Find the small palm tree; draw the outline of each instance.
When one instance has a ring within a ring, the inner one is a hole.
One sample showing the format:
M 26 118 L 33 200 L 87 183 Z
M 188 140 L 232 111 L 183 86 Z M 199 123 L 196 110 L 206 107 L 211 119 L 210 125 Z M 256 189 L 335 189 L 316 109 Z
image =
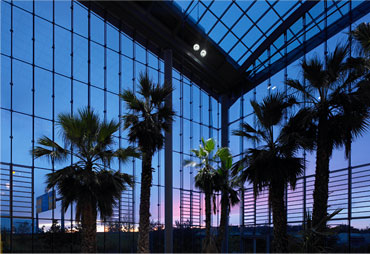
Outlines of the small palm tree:
M 255 101 L 251 101 L 257 120 L 257 129 L 246 123 L 242 123 L 242 130 L 234 130 L 233 134 L 239 136 L 244 137 L 261 145 L 256 148 L 251 148 L 246 151 L 246 155 L 238 162 L 234 166 L 234 174 L 238 173 L 242 182 L 247 180 L 253 184 L 254 192 L 256 196 L 266 189 L 269 189 L 269 197 L 273 214 L 274 236 L 273 245 L 276 252 L 288 252 L 287 241 L 287 219 L 286 208 L 284 200 L 284 193 L 289 183 L 294 190 L 297 178 L 303 173 L 304 163 L 304 159 L 295 157 L 295 153 L 299 147 L 294 139 L 287 137 L 288 134 L 281 131 L 278 135 L 274 134 L 274 127 L 280 126 L 282 123 L 284 111 L 295 102 L 294 98 L 290 97 L 285 100 L 283 95 L 278 92 L 265 98 L 260 104 Z
M 149 252 L 150 211 L 150 191 L 152 183 L 152 158 L 154 153 L 163 147 L 164 141 L 164 131 L 168 131 L 175 113 L 171 108 L 164 103 L 167 97 L 170 96 L 173 90 L 171 86 L 165 85 L 154 84 L 147 74 L 141 73 L 139 79 L 139 87 L 138 91 L 139 97 L 132 91 L 128 90 L 124 91 L 121 97 L 125 102 L 129 112 L 123 116 L 124 122 L 124 129 L 129 129 L 128 137 L 131 144 L 136 142 L 141 153 L 142 157 L 141 189 L 140 202 L 139 237 L 138 242 L 138 252 Z
M 216 155 L 220 160 L 220 165 L 217 169 L 215 173 L 214 184 L 214 189 L 221 192 L 221 213 L 219 230 L 218 235 L 216 241 L 219 252 L 223 252 L 222 247 L 223 242 L 225 239 L 225 235 L 228 225 L 228 219 L 231 207 L 239 203 L 238 193 L 234 188 L 238 186 L 238 182 L 231 178 L 231 170 L 233 162 L 232 155 L 228 147 L 223 147 L 217 150 Z
M 216 169 L 211 164 L 217 159 L 215 153 L 214 155 L 216 145 L 215 140 L 211 138 L 206 141 L 202 138 L 202 144 L 199 145 L 199 149 L 192 149 L 191 151 L 197 158 L 200 162 L 190 161 L 186 161 L 185 164 L 187 166 L 191 166 L 199 169 L 197 174 L 195 177 L 195 186 L 204 192 L 205 196 L 206 230 L 206 235 L 202 247 L 202 252 L 217 252 L 216 244 L 210 232 L 211 228 L 212 198 L 214 194 Z
M 78 115 L 64 114 L 59 114 L 58 119 L 58 123 L 61 129 L 61 134 L 64 141 L 64 146 L 60 145 L 46 136 L 44 136 L 37 141 L 40 146 L 36 146 L 32 151 L 35 158 L 45 157 L 53 161 L 64 161 L 72 155 L 78 160 L 70 165 L 47 175 L 47 189 L 56 188 L 62 201 L 62 209 L 64 213 L 73 202 L 76 206 L 76 220 L 81 222 L 82 232 L 81 252 L 96 252 L 96 227 L 97 213 L 99 212 L 102 219 L 110 217 L 117 202 L 126 186 L 133 184 L 132 176 L 109 169 L 111 160 L 115 157 L 120 159 L 123 163 L 131 156 L 137 157 L 136 151 L 131 147 L 125 149 L 111 150 L 114 143 L 113 135 L 119 128 L 119 124 L 113 121 L 107 122 L 101 122 L 97 114 L 88 109 L 78 110 Z
M 316 167 L 315 184 L 313 196 L 314 201 L 312 219 L 312 224 L 315 226 L 320 225 L 319 231 L 323 231 L 326 227 L 326 223 L 320 223 L 327 215 L 328 190 L 329 176 L 329 163 L 334 147 L 345 146 L 346 156 L 348 156 L 350 149 L 352 140 L 357 137 L 362 135 L 368 127 L 370 88 L 369 83 L 357 82 L 364 75 L 363 60 L 352 58 L 348 60 L 348 46 L 337 46 L 334 51 L 327 58 L 326 65 L 317 57 L 301 63 L 303 75 L 307 82 L 306 87 L 298 80 L 288 80 L 287 85 L 298 91 L 302 97 L 306 99 L 308 107 L 301 109 L 300 113 L 305 122 L 311 125 L 315 128 L 312 138 L 316 146 Z M 321 241 L 323 245 L 323 238 Z

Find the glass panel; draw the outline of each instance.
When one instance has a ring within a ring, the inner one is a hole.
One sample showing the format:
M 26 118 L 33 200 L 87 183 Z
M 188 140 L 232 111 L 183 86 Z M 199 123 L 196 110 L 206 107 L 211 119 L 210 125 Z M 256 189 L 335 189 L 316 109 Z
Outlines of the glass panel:
M 231 4 L 233 5 L 231 7 L 223 17 L 222 19 L 226 26 L 230 28 L 237 20 L 243 13 L 242 12 L 235 4 Z
M 216 21 L 217 20 L 215 16 L 209 12 L 207 11 L 205 15 L 203 17 L 199 23 L 204 28 L 206 33 L 210 32 L 209 31 Z
M 1 162 L 10 162 L 10 131 L 11 127 L 10 123 L 10 112 L 3 109 L 1 109 L 1 131 L 0 129 L 1 135 L 1 158 Z
M 79 4 L 75 2 L 73 2 L 73 24 L 75 32 L 86 37 L 87 39 L 88 33 L 88 11 L 83 7 Z
M 57 26 L 55 26 L 55 58 L 54 62 L 55 66 L 55 71 L 64 75 L 69 76 L 71 75 L 71 37 L 70 32 Z M 58 2 L 60 1 L 55 1 Z
M 71 23 L 71 13 L 70 9 L 71 5 L 71 1 L 54 1 L 55 7 L 55 20 L 56 24 L 60 25 L 68 29 L 70 29 Z
M 13 8 L 13 31 L 14 29 L 13 36 L 13 56 L 17 58 L 21 59 L 30 63 L 32 62 L 32 56 L 33 52 L 32 45 L 33 30 L 32 23 L 33 25 L 32 15 L 20 10 L 17 8 Z
M 52 119 L 52 92 L 53 94 L 52 85 L 53 87 L 52 80 L 52 74 L 51 72 L 36 68 L 35 71 L 35 115 L 49 119 Z
M 11 25 L 11 9 L 9 4 L 4 1 L 3 0 L 0 4 L 1 4 L 1 52 L 5 54 L 10 55 L 10 50 L 11 44 L 10 40 L 11 35 L 10 31 Z
M 35 12 L 37 15 L 50 21 L 52 21 L 53 17 L 53 1 L 36 1 L 35 4 Z

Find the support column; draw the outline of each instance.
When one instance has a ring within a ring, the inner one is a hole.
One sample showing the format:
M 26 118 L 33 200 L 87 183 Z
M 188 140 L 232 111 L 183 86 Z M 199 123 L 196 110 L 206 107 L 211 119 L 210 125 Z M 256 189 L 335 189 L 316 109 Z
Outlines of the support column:
M 173 165 L 172 150 L 173 145 L 172 132 L 172 124 L 171 122 L 169 130 L 165 135 L 165 253 L 173 253 L 173 173 L 172 169 Z M 172 50 L 167 48 L 164 52 L 164 77 L 166 86 L 172 86 Z M 172 109 L 172 93 L 166 100 L 166 105 Z
M 228 147 L 229 137 L 228 133 L 229 127 L 229 101 L 227 97 L 223 97 L 221 103 L 221 146 L 224 147 Z
M 221 109 L 221 146 L 224 147 L 228 147 L 229 145 L 229 108 L 230 104 L 229 100 L 225 95 L 223 98 L 222 96 Z M 222 244 L 222 252 L 227 254 L 228 250 L 228 240 L 229 232 L 228 228 L 229 224 L 229 216 L 227 219 L 227 226 L 225 232 L 224 240 Z

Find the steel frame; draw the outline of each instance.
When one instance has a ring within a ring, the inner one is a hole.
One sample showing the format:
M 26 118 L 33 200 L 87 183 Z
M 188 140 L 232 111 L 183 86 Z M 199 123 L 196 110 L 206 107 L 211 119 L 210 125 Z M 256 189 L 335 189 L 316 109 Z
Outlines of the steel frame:
M 33 2 L 33 10 L 28 14 L 32 15 L 33 22 L 32 26 L 33 32 L 32 44 L 33 50 L 31 67 L 32 65 L 32 114 L 28 114 L 23 112 L 15 111 L 13 107 L 13 69 L 14 61 L 24 61 L 13 56 L 13 8 L 21 9 L 13 1 L 9 2 L 3 1 L 10 6 L 11 12 L 10 37 L 11 41 L 10 50 L 10 56 L 1 52 L 1 55 L 10 59 L 10 109 L 1 107 L 1 110 L 10 112 L 10 129 L 9 146 L 11 150 L 10 157 L 10 163 L 1 162 L 1 165 L 9 166 L 9 195 L 10 199 L 9 204 L 9 216 L 1 216 L 5 218 L 10 218 L 10 228 L 13 229 L 13 219 L 18 217 L 14 215 L 14 184 L 15 180 L 13 176 L 14 167 L 19 167 L 30 168 L 32 171 L 32 207 L 34 207 L 34 197 L 35 169 L 45 169 L 35 166 L 33 157 L 31 166 L 20 165 L 13 163 L 13 114 L 22 114 L 32 117 L 32 147 L 34 147 L 35 139 L 35 119 L 42 119 L 51 121 L 52 125 L 52 137 L 55 141 L 55 77 L 58 75 L 63 76 L 63 74 L 57 73 L 55 69 L 55 28 L 60 26 L 55 23 L 55 0 L 53 4 L 52 30 L 52 68 L 49 70 L 35 64 L 35 38 L 37 35 L 35 32 L 35 19 L 40 17 L 35 12 L 35 2 Z M 183 73 L 180 73 L 180 94 L 181 108 L 179 117 L 181 129 L 180 147 L 180 151 L 172 151 L 172 145 L 165 150 L 172 156 L 174 153 L 179 152 L 182 162 L 184 157 L 190 155 L 184 149 L 184 131 L 184 121 L 190 121 L 190 147 L 193 147 L 199 141 L 194 141 L 193 125 L 199 125 L 199 137 L 204 136 L 203 127 L 208 128 L 208 136 L 212 137 L 213 131 L 221 132 L 221 146 L 228 146 L 229 142 L 229 137 L 228 130 L 230 123 L 228 119 L 228 111 L 233 101 L 226 97 L 221 97 L 222 105 L 218 104 L 217 113 L 217 126 L 213 126 L 214 122 L 212 112 L 217 109 L 213 109 L 212 104 L 211 96 L 208 96 L 208 102 L 204 101 L 200 89 L 199 92 L 199 122 L 194 121 L 193 117 L 198 109 L 194 110 L 193 106 L 194 96 L 198 96 L 193 91 L 195 85 L 190 78 L 190 84 L 185 84 Z M 325 13 L 325 28 L 322 32 L 312 39 L 306 41 L 306 14 L 303 12 L 303 20 L 304 38 L 303 43 L 299 48 L 303 48 L 303 58 L 316 45 L 325 42 L 325 55 L 327 55 L 327 40 L 348 25 L 352 23 L 365 14 L 366 7 L 370 7 L 369 2 L 364 2 L 359 6 L 352 10 L 348 14 L 341 18 L 336 26 L 332 25 L 327 26 L 327 10 Z M 35 72 L 36 68 L 43 69 L 52 73 L 52 119 L 45 119 L 35 114 Z M 70 111 L 72 115 L 74 111 L 74 100 L 78 97 L 74 93 L 75 81 L 74 72 L 75 68 L 74 63 L 74 37 L 79 35 L 74 30 L 74 6 L 79 3 L 71 1 L 71 12 L 70 45 L 71 46 L 70 57 L 71 65 L 70 76 L 66 77 L 70 79 Z M 351 161 L 349 159 L 348 168 L 332 172 L 344 172 L 347 174 L 348 186 L 347 203 L 348 215 L 346 219 L 350 227 L 352 219 L 370 218 L 370 216 L 352 216 L 352 211 L 353 207 L 352 200 L 352 189 L 357 187 L 353 185 L 353 174 L 352 170 L 359 168 L 351 166 Z M 91 23 L 90 18 L 92 14 L 91 9 L 88 12 L 88 52 L 87 56 L 88 68 L 88 82 L 83 82 L 88 88 L 88 100 L 87 105 L 91 107 L 91 89 L 97 89 L 91 82 L 91 43 L 95 43 L 91 38 Z M 107 101 L 107 96 L 108 92 L 107 85 L 107 50 L 113 50 L 107 47 L 107 21 L 104 21 L 104 105 L 104 119 L 106 119 L 108 110 Z M 161 183 L 161 156 L 159 152 L 158 157 L 158 204 L 158 221 L 161 221 L 161 190 L 164 186 Z M 271 83 L 270 77 L 279 70 L 279 63 L 271 63 L 269 58 L 267 74 L 261 74 L 255 78 L 259 82 L 266 78 L 269 79 L 269 86 Z M 136 65 L 138 61 L 135 57 L 136 55 L 136 49 L 139 45 L 135 41 L 135 33 L 133 33 L 132 39 L 133 43 L 132 62 L 133 67 L 132 78 L 132 87 L 135 91 L 136 77 Z M 290 63 L 302 56 L 295 51 L 288 54 L 285 47 L 284 58 L 282 61 L 285 72 L 285 80 L 287 77 L 287 69 Z M 122 51 L 121 33 L 119 36 L 119 49 L 118 53 L 119 61 L 119 91 L 122 91 L 122 60 L 125 56 Z M 190 86 L 190 107 L 189 118 L 185 117 L 184 102 L 184 86 Z M 273 42 L 273 36 L 278 37 L 278 32 L 284 32 L 285 42 L 287 42 L 286 33 L 286 29 L 289 29 L 289 23 L 283 23 L 281 28 L 277 31 L 273 32 L 268 38 Z M 303 190 L 303 210 L 306 211 L 307 203 L 306 197 L 307 179 L 313 176 L 304 176 L 302 179 L 304 187 Z M 130 211 L 135 223 L 135 205 L 136 193 L 134 188 L 130 194 L 132 202 L 132 211 Z M 243 233 L 246 215 L 244 214 L 246 203 L 241 204 L 241 233 Z M 257 226 L 257 213 L 258 205 L 255 199 L 253 203 L 254 217 L 253 225 Z M 121 216 L 124 209 L 121 205 L 125 202 L 121 198 L 118 212 L 119 214 L 118 219 L 119 223 L 123 223 Z M 35 233 L 34 210 L 32 208 L 32 216 L 27 218 L 32 219 L 32 240 Z M 162 53 L 157 55 L 158 65 L 158 80 L 160 80 L 161 74 L 160 66 Z M 243 105 L 245 102 L 242 94 L 241 102 L 240 120 L 244 119 Z M 181 169 L 182 180 L 181 181 L 180 192 L 185 191 L 184 184 L 184 171 Z M 190 199 L 192 200 L 193 194 L 198 192 L 193 189 L 193 182 L 191 181 L 190 188 Z M 121 129 L 118 134 L 119 146 L 121 148 L 123 139 Z M 271 44 L 264 43 L 264 49 L 268 50 L 270 57 Z M 135 169 L 137 161 L 132 160 L 132 172 L 135 176 Z M 122 103 L 119 99 L 119 113 L 118 117 L 122 116 Z M 151 68 L 148 64 L 148 50 L 146 47 L 146 69 Z M 206 126 L 202 122 L 204 116 L 208 117 L 209 124 Z M 10 234 L 10 249 L 13 250 L 13 234 Z M 255 58 L 252 65 L 255 67 L 258 58 L 257 53 L 251 58 Z M 208 104 L 208 115 L 204 114 L 205 110 L 203 103 Z M 194 177 L 194 172 L 191 168 L 189 172 L 190 179 Z M 249 190 L 241 190 L 243 200 L 245 200 L 244 194 Z M 241 154 L 243 153 L 244 145 L 243 141 L 241 141 Z M 271 224 L 271 212 L 269 208 L 269 220 L 268 224 Z M 51 171 L 55 170 L 54 162 L 52 162 Z M 199 212 L 201 221 L 201 214 L 202 208 L 200 204 Z M 190 210 L 191 216 L 194 216 L 192 206 Z M 303 211 L 303 222 L 307 219 Z M 120 236 L 118 250 L 121 251 Z M 70 217 L 73 218 L 73 209 L 71 209 Z M 71 218 L 70 222 L 72 227 L 74 220 Z M 241 250 L 243 250 L 243 241 L 241 241 Z M 349 241 L 349 250 L 351 250 L 351 241 Z M 122 170 L 121 163 L 119 163 L 119 170 Z M 256 98 L 256 89 L 254 88 L 254 95 Z M 54 243 L 52 242 L 51 248 L 54 249 Z M 131 251 L 135 251 L 135 246 L 133 246 Z M 51 219 L 55 217 L 53 211 Z M 370 165 L 366 164 L 361 166 L 366 167 Z M 120 30 L 124 26 L 121 23 Z M 243 94 L 249 91 L 243 90 Z M 71 163 L 73 163 L 73 157 L 71 157 Z M 349 228 L 349 239 L 351 233 Z M 198 83 L 202 88 L 203 84 Z M 32 242 L 32 252 L 34 247 Z M 294 15 L 297 15 L 297 9 Z M 220 127 L 220 118 L 222 122 Z M 71 252 L 73 251 L 71 243 Z M 293 19 L 291 15 L 291 23 Z M 324 35 L 324 39 L 320 38 Z M 349 28 L 351 32 L 351 26 Z

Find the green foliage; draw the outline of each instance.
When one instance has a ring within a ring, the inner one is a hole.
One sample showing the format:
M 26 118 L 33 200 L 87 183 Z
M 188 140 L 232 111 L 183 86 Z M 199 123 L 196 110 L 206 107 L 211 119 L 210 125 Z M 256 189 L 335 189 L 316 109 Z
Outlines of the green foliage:
M 149 77 L 147 73 L 141 73 L 139 79 L 139 84 L 137 93 L 130 90 L 126 90 L 120 95 L 129 111 L 126 115 L 123 116 L 124 122 L 124 129 L 129 129 L 128 137 L 130 142 L 134 143 L 137 142 L 140 149 L 142 151 L 153 153 L 163 147 L 164 139 L 163 131 L 168 131 L 174 116 L 175 112 L 164 103 L 167 97 L 171 96 L 173 90 L 172 86 L 155 84 Z
M 219 160 L 219 165 L 215 172 L 214 181 L 214 191 L 220 191 L 222 195 L 227 195 L 228 199 L 228 209 L 233 206 L 239 203 L 238 193 L 235 189 L 240 185 L 239 179 L 235 177 L 231 177 L 231 169 L 233 165 L 233 161 L 231 152 L 228 147 L 222 147 L 217 150 L 215 155 Z
M 289 184 L 293 188 L 295 187 L 296 179 L 303 171 L 303 159 L 294 157 L 295 152 L 299 149 L 299 141 L 296 137 L 292 137 L 290 132 L 283 128 L 279 134 L 274 133 L 274 128 L 282 125 L 284 111 L 296 103 L 296 100 L 292 97 L 285 99 L 283 94 L 276 93 L 266 97 L 260 104 L 255 101 L 251 101 L 251 104 L 257 117 L 257 127 L 255 128 L 246 123 L 241 124 L 241 130 L 234 130 L 233 134 L 255 142 L 259 145 L 257 148 L 249 148 L 246 152 L 246 156 L 232 166 L 232 170 L 234 175 L 238 176 L 241 182 L 249 181 L 253 184 L 255 193 L 257 195 L 266 188 L 278 183 Z
M 327 247 L 322 245 L 317 236 L 321 236 L 326 237 L 334 236 L 337 232 L 337 228 L 332 228 L 326 227 L 327 222 L 328 222 L 339 213 L 344 209 L 336 209 L 335 211 L 323 218 L 318 225 L 312 225 L 311 217 L 309 212 L 307 212 L 307 220 L 304 225 L 304 229 L 300 233 L 300 237 L 296 240 L 300 247 L 301 252 L 308 253 L 315 253 L 330 252 L 330 249 Z M 325 230 L 321 230 L 322 227 Z
M 286 129 L 293 133 L 293 138 L 307 141 L 312 143 L 307 147 L 301 146 L 307 149 L 316 149 L 316 169 L 313 212 L 312 224 L 319 225 L 322 218 L 327 212 L 329 173 L 329 164 L 333 149 L 345 146 L 345 156 L 348 158 L 353 140 L 367 131 L 369 127 L 370 86 L 369 77 L 368 59 L 360 57 L 351 57 L 348 45 L 337 45 L 334 51 L 328 54 L 327 58 L 321 59 L 317 56 L 308 60 L 304 60 L 301 64 L 304 82 L 297 80 L 288 79 L 286 84 L 297 91 L 306 104 L 300 110 L 296 117 L 291 119 L 290 124 Z M 325 239 L 320 235 L 316 235 L 316 240 L 322 243 Z M 361 36 L 362 32 L 358 30 L 356 35 Z M 325 227 L 324 223 L 321 227 Z
M 296 138 L 300 132 L 302 138 L 308 140 L 312 139 L 313 143 L 305 148 L 314 149 L 316 142 L 319 122 L 323 123 L 324 118 L 328 131 L 326 139 L 331 150 L 327 152 L 331 155 L 333 147 L 345 146 L 347 156 L 353 139 L 363 134 L 369 128 L 369 115 L 368 102 L 370 99 L 370 83 L 362 78 L 366 73 L 366 68 L 364 68 L 364 60 L 360 58 L 348 58 L 349 48 L 345 46 L 338 45 L 333 52 L 328 55 L 326 68 L 323 61 L 316 57 L 301 63 L 303 76 L 309 85 L 304 85 L 298 80 L 288 79 L 286 84 L 299 92 L 302 98 L 306 99 L 308 107 L 303 107 L 299 112 L 294 120 L 296 125 L 293 125 L 301 130 L 296 131 Z M 309 132 L 306 131 L 308 127 Z
M 304 160 L 294 156 L 299 147 L 299 142 L 288 132 L 283 128 L 278 134 L 274 133 L 275 128 L 282 126 L 283 118 L 285 111 L 297 102 L 294 97 L 285 98 L 283 94 L 275 93 L 264 98 L 262 102 L 250 101 L 257 119 L 256 129 L 248 124 L 241 124 L 241 130 L 233 131 L 234 135 L 244 137 L 258 145 L 256 148 L 250 148 L 246 151 L 245 156 L 234 165 L 232 170 L 234 175 L 238 178 L 241 183 L 247 181 L 253 184 L 254 194 L 256 196 L 260 194 L 264 189 L 269 189 L 269 198 L 273 212 L 274 234 L 274 248 L 276 252 L 283 252 L 287 251 L 287 238 L 286 227 L 287 229 L 286 208 L 284 202 L 284 191 L 289 185 L 294 190 L 297 179 L 303 172 L 304 166 Z
M 234 189 L 237 185 L 234 179 L 230 179 L 230 171 L 233 163 L 231 154 L 229 148 L 225 147 L 222 147 L 216 150 L 216 144 L 215 140 L 211 138 L 205 141 L 202 137 L 202 144 L 199 145 L 199 149 L 190 150 L 197 158 L 199 162 L 193 161 L 185 161 L 185 165 L 194 167 L 198 169 L 198 173 L 195 177 L 195 186 L 200 189 L 205 193 L 206 205 L 206 236 L 203 242 L 203 252 L 218 252 L 217 247 L 220 248 L 220 241 L 222 241 L 224 228 L 227 227 L 227 219 L 230 207 L 236 205 L 239 201 L 238 192 Z M 216 197 L 213 192 L 221 192 L 221 211 L 222 209 L 219 234 L 217 242 L 210 236 L 210 215 L 212 211 L 210 198 L 213 200 L 213 212 L 216 213 Z M 210 207 L 207 206 L 207 197 L 209 198 L 208 202 Z
M 358 25 L 354 31 L 352 31 L 352 34 L 355 39 L 359 44 L 360 53 L 366 54 L 368 57 L 370 54 L 370 23 L 362 23 Z
M 133 185 L 133 179 L 130 175 L 108 169 L 113 158 L 117 158 L 125 162 L 132 156 L 137 157 L 138 154 L 135 149 L 131 147 L 124 149 L 113 150 L 114 141 L 113 134 L 119 129 L 119 124 L 114 121 L 106 122 L 100 120 L 98 115 L 88 108 L 79 110 L 77 115 L 65 114 L 59 114 L 58 119 L 58 124 L 60 128 L 60 133 L 64 141 L 64 147 L 58 144 L 45 136 L 38 140 L 38 145 L 31 151 L 35 158 L 45 157 L 52 161 L 64 161 L 72 155 L 78 159 L 72 164 L 47 175 L 47 189 L 56 188 L 63 204 L 63 212 L 67 211 L 68 207 L 74 203 L 76 204 L 76 220 L 80 220 L 82 212 L 85 208 L 89 206 L 99 210 L 102 218 L 110 217 L 113 211 L 113 207 L 117 205 L 117 201 L 120 197 L 121 192 L 126 189 L 126 185 Z

